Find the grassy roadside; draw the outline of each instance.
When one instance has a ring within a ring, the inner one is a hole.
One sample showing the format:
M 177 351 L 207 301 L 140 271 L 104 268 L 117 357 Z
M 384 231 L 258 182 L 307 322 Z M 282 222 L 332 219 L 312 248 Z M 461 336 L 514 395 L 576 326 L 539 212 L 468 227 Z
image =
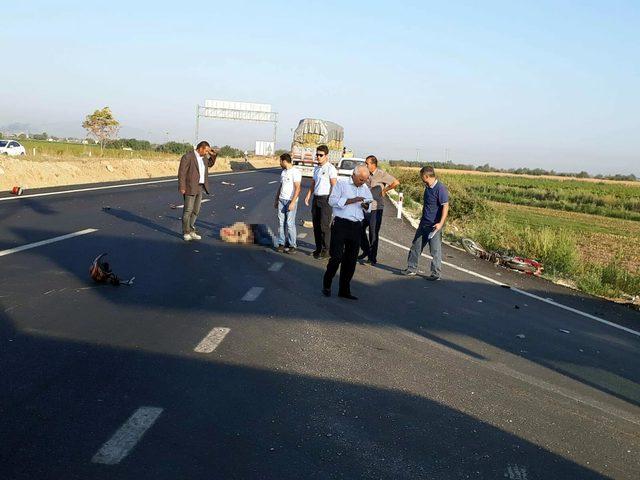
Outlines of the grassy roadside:
M 465 237 L 473 238 L 488 249 L 503 251 L 538 259 L 545 264 L 545 277 L 574 287 L 584 292 L 609 298 L 629 300 L 628 296 L 640 296 L 640 222 L 554 209 L 520 205 L 491 201 L 481 197 L 479 191 L 491 191 L 494 180 L 490 177 L 480 177 L 485 183 L 481 189 L 471 187 L 460 174 L 448 175 L 446 171 L 440 171 L 439 176 L 451 192 L 451 215 L 444 235 L 449 241 L 458 242 Z M 423 188 L 417 169 L 389 168 L 390 172 L 402 182 L 400 189 L 405 195 L 405 207 L 419 217 Z M 474 181 L 473 186 L 479 185 Z

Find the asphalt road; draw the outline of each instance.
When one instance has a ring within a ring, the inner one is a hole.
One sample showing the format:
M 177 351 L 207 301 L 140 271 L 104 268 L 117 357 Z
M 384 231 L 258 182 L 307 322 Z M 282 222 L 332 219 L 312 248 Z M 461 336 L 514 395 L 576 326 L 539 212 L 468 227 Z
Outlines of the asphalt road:
M 445 248 L 447 265 L 440 283 L 399 276 L 413 232 L 387 205 L 378 267 L 359 265 L 351 288 L 358 302 L 320 295 L 324 262 L 312 259 L 312 231 L 299 227 L 301 252 L 287 256 L 262 247 L 233 246 L 219 241 L 218 229 L 239 220 L 277 224 L 272 204 L 279 172 L 273 170 L 211 176 L 214 195 L 203 206 L 198 226 L 204 238 L 195 244 L 181 241 L 179 198 L 175 182 L 0 200 L 0 479 L 362 479 L 545 479 L 640 478 L 640 314 L 478 261 L 457 250 Z M 92 284 L 87 274 L 91 260 L 106 251 L 116 274 L 137 277 L 132 288 Z M 21 250 L 25 246 L 78 232 L 82 234 Z M 310 211 L 301 204 L 297 217 L 310 219 Z M 421 268 L 428 271 L 428 259 L 422 258 Z

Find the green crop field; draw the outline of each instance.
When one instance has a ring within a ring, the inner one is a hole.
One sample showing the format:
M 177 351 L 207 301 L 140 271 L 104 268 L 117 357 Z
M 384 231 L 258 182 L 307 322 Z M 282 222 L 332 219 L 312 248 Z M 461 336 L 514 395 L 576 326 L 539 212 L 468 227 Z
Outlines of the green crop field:
M 640 184 L 620 182 L 604 182 L 478 174 L 440 170 L 438 175 L 451 191 L 451 214 L 445 235 L 454 242 L 464 237 L 473 238 L 489 249 L 505 251 L 538 259 L 545 264 L 545 275 L 555 280 L 562 279 L 589 293 L 617 298 L 627 295 L 640 295 Z M 389 169 L 403 183 L 399 189 L 405 193 L 408 209 L 419 210 L 424 188 L 416 168 L 399 167 Z
M 28 156 L 32 156 L 34 147 L 36 151 L 35 159 L 57 160 L 62 160 L 66 157 L 100 157 L 100 145 L 86 145 L 74 143 L 56 142 L 51 142 L 40 140 L 20 140 L 20 142 L 25 148 Z M 179 155 L 155 151 L 156 150 L 140 150 L 130 151 L 110 148 L 104 150 L 103 156 L 109 158 L 133 158 L 156 159 L 173 159 L 180 156 Z

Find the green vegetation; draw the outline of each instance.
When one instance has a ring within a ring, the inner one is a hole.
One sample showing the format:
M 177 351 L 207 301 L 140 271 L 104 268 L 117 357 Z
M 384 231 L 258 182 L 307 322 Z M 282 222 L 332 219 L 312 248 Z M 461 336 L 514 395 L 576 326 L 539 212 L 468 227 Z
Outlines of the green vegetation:
M 241 150 L 230 146 L 228 145 L 224 145 L 226 146 L 221 147 L 219 154 L 221 157 L 232 158 L 242 158 L 244 155 L 244 151 Z
M 512 176 L 472 175 L 445 173 L 444 175 L 480 198 L 506 203 L 585 213 L 602 216 L 640 221 L 640 185 L 620 183 L 591 182 L 579 180 L 559 180 L 543 178 L 538 179 Z
M 625 295 L 640 295 L 640 221 L 640 186 L 589 181 L 538 179 L 446 172 L 440 172 L 439 177 L 447 186 L 451 194 L 451 214 L 445 234 L 449 240 L 457 242 L 466 237 L 472 238 L 487 248 L 542 260 L 547 278 L 568 280 L 584 292 L 613 298 Z M 404 191 L 407 208 L 416 213 L 420 211 L 424 187 L 419 177 L 417 169 L 390 167 L 390 172 L 401 181 L 400 191 Z M 512 188 L 507 196 L 504 186 Z M 549 199 L 553 195 L 557 198 L 553 201 Z
M 622 175 L 624 174 L 606 175 L 599 174 L 593 176 L 585 171 L 575 173 L 571 172 L 557 172 L 553 170 L 547 170 L 539 168 L 529 169 L 531 168 L 518 168 L 504 169 L 493 167 L 488 164 L 477 166 L 467 164 L 455 163 L 451 161 L 445 162 L 429 162 L 428 164 L 438 169 L 447 169 L 473 171 L 495 173 L 506 173 L 514 175 L 553 176 L 578 178 L 587 179 L 585 178 L 604 179 L 618 181 L 635 181 L 640 180 L 633 174 Z M 418 161 L 392 160 L 388 162 L 390 166 L 397 167 L 414 167 L 419 168 L 427 164 Z

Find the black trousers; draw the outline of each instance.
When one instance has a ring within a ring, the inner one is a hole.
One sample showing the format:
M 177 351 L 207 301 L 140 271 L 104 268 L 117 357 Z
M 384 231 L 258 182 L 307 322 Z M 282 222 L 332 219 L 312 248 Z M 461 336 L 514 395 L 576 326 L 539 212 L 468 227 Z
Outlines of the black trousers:
M 357 258 L 360 246 L 361 228 L 361 222 L 354 222 L 336 217 L 332 226 L 331 231 L 330 257 L 323 280 L 323 287 L 330 290 L 332 281 L 339 267 L 340 268 L 339 289 L 339 294 L 350 294 L 350 282 L 354 274 L 357 262 Z
M 311 208 L 313 228 L 316 248 L 315 249 L 315 253 L 325 252 L 329 250 L 331 233 L 332 207 L 328 203 L 328 195 L 324 196 L 315 196 L 314 194 Z
M 371 212 L 366 212 L 361 231 L 361 248 L 371 262 L 377 262 L 377 257 L 379 238 L 379 233 L 381 225 L 383 213 L 383 210 L 379 209 Z

